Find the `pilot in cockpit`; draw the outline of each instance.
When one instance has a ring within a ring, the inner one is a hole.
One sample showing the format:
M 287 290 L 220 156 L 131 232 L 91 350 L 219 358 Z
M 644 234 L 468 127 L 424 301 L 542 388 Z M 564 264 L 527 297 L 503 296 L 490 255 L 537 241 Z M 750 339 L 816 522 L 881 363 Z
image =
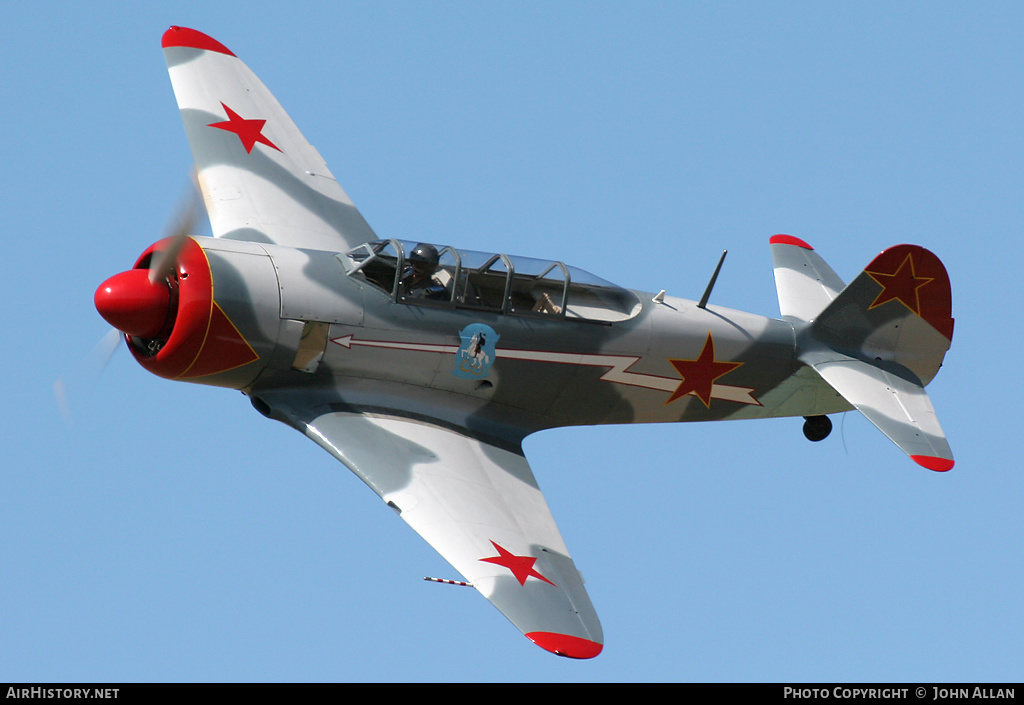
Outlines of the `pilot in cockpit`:
M 402 276 L 401 289 L 402 295 L 406 297 L 435 300 L 443 300 L 445 293 L 445 287 L 434 274 L 438 271 L 439 255 L 437 249 L 432 245 L 424 243 L 419 243 L 407 257 L 408 266 Z

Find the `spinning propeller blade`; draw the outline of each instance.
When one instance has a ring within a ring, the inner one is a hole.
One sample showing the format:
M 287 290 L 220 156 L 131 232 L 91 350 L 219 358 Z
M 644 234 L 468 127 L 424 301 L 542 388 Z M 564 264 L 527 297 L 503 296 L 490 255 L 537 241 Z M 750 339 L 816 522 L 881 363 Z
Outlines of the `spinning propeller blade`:
M 173 269 L 186 239 L 192 232 L 201 215 L 201 201 L 196 171 L 191 172 L 191 186 L 165 231 L 164 238 L 172 238 L 170 245 L 167 249 L 156 254 L 149 270 L 149 279 L 150 283 L 156 283 L 165 279 Z
M 123 337 L 120 331 L 111 328 L 94 347 L 86 359 L 81 362 L 69 373 L 56 380 L 53 387 L 58 406 L 66 422 L 70 423 L 72 417 L 68 395 L 69 382 L 72 390 L 88 388 L 94 384 L 103 373 L 116 352 Z

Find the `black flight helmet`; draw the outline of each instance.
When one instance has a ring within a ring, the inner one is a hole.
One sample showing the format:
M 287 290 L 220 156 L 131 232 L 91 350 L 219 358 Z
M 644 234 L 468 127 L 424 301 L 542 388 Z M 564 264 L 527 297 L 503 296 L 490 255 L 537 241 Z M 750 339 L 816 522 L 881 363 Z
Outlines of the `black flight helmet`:
M 419 243 L 412 251 L 409 255 L 408 260 L 416 269 L 421 269 L 431 273 L 435 271 L 439 262 L 439 257 L 437 249 L 432 245 L 424 243 Z

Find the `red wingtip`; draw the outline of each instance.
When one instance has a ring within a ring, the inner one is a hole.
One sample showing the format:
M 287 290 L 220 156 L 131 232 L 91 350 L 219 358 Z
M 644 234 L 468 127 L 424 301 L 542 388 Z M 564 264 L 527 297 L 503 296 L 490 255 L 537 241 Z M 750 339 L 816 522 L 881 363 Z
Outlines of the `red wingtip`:
M 950 470 L 954 465 L 955 460 L 930 456 L 916 455 L 910 457 L 918 464 L 930 470 L 938 472 L 945 472 Z
M 809 244 L 802 240 L 793 236 L 784 234 L 778 234 L 770 237 L 770 244 L 785 244 L 792 245 L 804 248 L 804 249 L 813 250 L 813 248 Z
M 210 37 L 196 30 L 172 25 L 164 34 L 162 40 L 162 47 L 185 47 L 218 52 L 232 56 L 236 56 L 222 44 Z
M 550 632 L 532 632 L 524 635 L 542 648 L 558 655 L 578 659 L 587 659 L 592 658 L 600 654 L 603 648 L 602 644 L 578 637 Z

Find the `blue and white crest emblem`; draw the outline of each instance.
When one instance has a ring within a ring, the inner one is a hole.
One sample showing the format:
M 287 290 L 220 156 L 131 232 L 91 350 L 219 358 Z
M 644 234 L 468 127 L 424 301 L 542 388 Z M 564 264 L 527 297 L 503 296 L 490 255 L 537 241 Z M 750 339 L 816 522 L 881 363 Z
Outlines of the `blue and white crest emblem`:
M 452 372 L 455 376 L 466 379 L 473 379 L 486 377 L 494 361 L 496 344 L 500 336 L 489 325 L 477 323 L 469 325 L 460 332 L 461 344 L 456 356 L 455 366 Z

